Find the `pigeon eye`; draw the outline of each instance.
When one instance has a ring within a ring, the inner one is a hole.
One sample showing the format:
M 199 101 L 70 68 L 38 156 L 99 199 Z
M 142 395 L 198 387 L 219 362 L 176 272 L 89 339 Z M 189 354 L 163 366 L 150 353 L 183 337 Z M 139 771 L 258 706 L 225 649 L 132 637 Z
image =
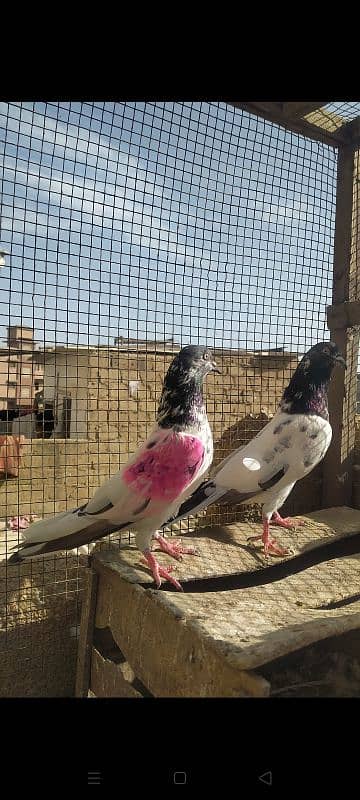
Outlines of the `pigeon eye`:
M 206 351 L 203 355 L 203 359 L 206 360 L 210 359 L 209 358 L 209 353 L 207 352 Z

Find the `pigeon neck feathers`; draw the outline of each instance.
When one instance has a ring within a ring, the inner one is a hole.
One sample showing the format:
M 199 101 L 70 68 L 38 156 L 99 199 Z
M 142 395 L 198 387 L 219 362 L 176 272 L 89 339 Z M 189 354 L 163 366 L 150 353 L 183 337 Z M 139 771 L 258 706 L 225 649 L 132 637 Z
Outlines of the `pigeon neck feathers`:
M 202 391 L 202 384 L 203 380 L 196 370 L 190 369 L 186 370 L 181 368 L 173 369 L 170 367 L 165 379 L 157 415 L 157 422 L 161 428 L 175 428 L 175 430 L 182 430 L 191 427 L 196 427 L 200 428 L 203 420 L 206 415 Z
M 328 402 L 327 393 L 331 375 L 331 367 L 324 365 L 314 364 L 309 356 L 305 356 L 298 366 L 288 386 L 284 391 L 280 405 L 281 411 L 291 414 L 315 414 L 329 421 Z

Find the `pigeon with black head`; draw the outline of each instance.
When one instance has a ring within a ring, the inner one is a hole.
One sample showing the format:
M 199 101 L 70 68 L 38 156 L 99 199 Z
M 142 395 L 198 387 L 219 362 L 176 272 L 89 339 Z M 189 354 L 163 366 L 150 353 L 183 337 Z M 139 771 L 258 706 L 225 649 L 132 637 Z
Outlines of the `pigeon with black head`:
M 213 441 L 203 398 L 203 381 L 210 372 L 218 371 L 211 352 L 205 346 L 189 346 L 183 348 L 173 360 L 165 377 L 155 425 L 147 439 L 121 470 L 98 488 L 92 499 L 80 507 L 32 524 L 24 533 L 24 540 L 8 561 L 13 565 L 29 558 L 60 550 L 67 550 L 88 544 L 122 529 L 134 530 L 137 544 L 154 576 L 157 586 L 161 586 L 161 577 L 169 581 L 178 589 L 182 589 L 179 583 L 170 573 L 172 568 L 165 569 L 160 566 L 151 549 L 151 539 L 155 538 L 160 549 L 180 560 L 183 553 L 195 553 L 194 548 L 183 547 L 179 540 L 171 542 L 159 534 L 158 530 L 169 517 L 177 512 L 180 504 L 199 484 L 211 464 L 213 456 Z
M 213 503 L 239 504 L 262 503 L 263 534 L 252 539 L 262 539 L 265 554 L 285 555 L 289 552 L 279 545 L 270 534 L 270 524 L 290 528 L 302 523 L 289 518 L 283 519 L 278 512 L 298 480 L 308 474 L 324 457 L 331 442 L 332 434 L 329 418 L 327 392 L 333 370 L 336 365 L 347 367 L 343 357 L 334 342 L 322 342 L 315 345 L 304 355 L 283 394 L 278 411 L 271 420 L 248 444 L 232 453 L 218 465 L 214 474 L 210 479 L 202 483 L 180 507 L 178 514 L 166 524 L 197 513 Z

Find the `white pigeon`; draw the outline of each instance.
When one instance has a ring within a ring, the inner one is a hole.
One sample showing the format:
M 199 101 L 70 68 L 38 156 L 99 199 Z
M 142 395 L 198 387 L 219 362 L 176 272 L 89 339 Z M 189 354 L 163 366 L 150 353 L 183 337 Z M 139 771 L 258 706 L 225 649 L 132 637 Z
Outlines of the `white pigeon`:
M 332 439 L 332 431 L 329 421 L 327 391 L 333 368 L 337 363 L 347 367 L 335 343 L 325 342 L 314 345 L 302 359 L 283 394 L 278 411 L 269 423 L 246 445 L 232 453 L 218 465 L 212 478 L 202 483 L 181 506 L 177 515 L 165 524 L 173 523 L 189 515 L 193 515 L 213 503 L 240 504 L 257 503 L 262 504 L 263 535 L 249 538 L 262 539 L 265 554 L 287 555 L 289 551 L 281 547 L 270 534 L 269 524 L 290 528 L 303 524 L 303 522 L 281 517 L 278 510 L 283 504 L 297 481 L 309 473 L 324 457 Z
M 180 503 L 199 483 L 211 464 L 213 456 L 213 440 L 204 404 L 202 391 L 204 376 L 213 371 L 219 372 L 208 348 L 187 345 L 174 359 L 165 378 L 155 425 L 146 441 L 119 472 L 99 487 L 92 499 L 79 508 L 33 524 L 24 532 L 24 540 L 9 560 L 12 565 L 25 559 L 54 551 L 71 549 L 90 543 L 122 528 L 135 531 L 137 546 L 144 556 L 159 588 L 162 576 L 181 591 L 181 585 L 170 575 L 171 567 L 167 570 L 161 567 L 151 550 L 151 538 L 156 539 L 160 549 L 179 560 L 182 553 L 195 553 L 195 549 L 183 547 L 179 541 L 171 543 L 157 532 L 166 520 L 178 510 Z

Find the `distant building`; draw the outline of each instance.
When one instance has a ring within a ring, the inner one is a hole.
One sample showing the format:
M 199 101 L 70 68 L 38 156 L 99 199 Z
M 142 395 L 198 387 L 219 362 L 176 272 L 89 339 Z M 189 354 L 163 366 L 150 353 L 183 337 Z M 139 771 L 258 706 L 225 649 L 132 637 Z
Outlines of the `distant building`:
M 35 393 L 43 388 L 43 354 L 37 350 L 34 340 L 34 333 L 32 328 L 18 325 L 12 325 L 8 327 L 7 346 L 0 348 L 0 411 L 17 411 L 24 412 L 32 408 Z
M 180 349 L 180 345 L 175 342 L 174 339 L 170 338 L 156 340 L 132 338 L 128 338 L 121 336 L 115 338 L 114 342 L 116 346 L 126 349 L 136 347 L 137 350 L 153 350 L 158 348 L 162 350 L 168 350 L 172 351 L 177 348 Z

